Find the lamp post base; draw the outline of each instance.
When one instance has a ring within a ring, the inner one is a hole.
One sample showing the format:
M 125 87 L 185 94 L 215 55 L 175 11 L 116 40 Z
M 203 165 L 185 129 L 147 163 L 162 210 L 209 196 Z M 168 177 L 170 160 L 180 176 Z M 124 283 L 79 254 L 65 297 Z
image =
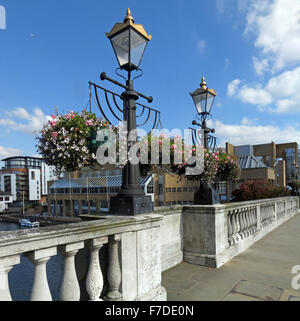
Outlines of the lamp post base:
M 152 201 L 151 196 L 147 195 L 118 195 L 116 196 L 112 196 L 110 202 L 110 208 L 109 215 L 128 216 L 133 216 L 141 214 L 154 213 L 154 205 Z
M 220 203 L 219 194 L 218 190 L 212 185 L 214 184 L 202 184 L 197 192 L 196 194 L 195 192 L 194 203 L 196 205 L 211 205 L 218 204 Z

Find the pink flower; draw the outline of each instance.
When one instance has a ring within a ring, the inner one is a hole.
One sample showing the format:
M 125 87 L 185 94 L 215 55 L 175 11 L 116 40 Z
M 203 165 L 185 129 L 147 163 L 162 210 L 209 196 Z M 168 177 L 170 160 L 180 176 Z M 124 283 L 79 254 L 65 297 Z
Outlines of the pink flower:
M 91 120 L 89 120 L 85 122 L 85 125 L 88 126 L 92 126 L 93 125 L 93 121 Z
M 56 139 L 58 135 L 58 132 L 53 132 L 51 135 L 53 139 Z
M 56 119 L 56 116 L 53 114 L 50 116 L 54 119 Z
M 53 127 L 57 124 L 56 120 L 52 120 L 54 121 L 50 121 L 50 125 Z
M 233 159 L 232 158 L 230 162 L 233 163 Z
M 171 149 L 175 150 L 177 147 L 175 144 L 172 144 L 171 147 Z

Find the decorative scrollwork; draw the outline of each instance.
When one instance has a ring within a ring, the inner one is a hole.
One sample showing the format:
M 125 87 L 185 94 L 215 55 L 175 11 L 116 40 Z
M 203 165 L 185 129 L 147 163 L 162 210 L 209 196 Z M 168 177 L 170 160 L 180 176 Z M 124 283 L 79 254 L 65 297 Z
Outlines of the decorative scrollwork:
M 198 145 L 196 146 L 203 145 L 201 134 L 201 131 L 193 128 L 188 128 L 191 130 L 191 134 L 193 145 Z M 209 135 L 208 136 L 208 146 L 210 151 L 213 152 L 215 151 L 216 145 L 216 137 Z
M 96 103 L 102 115 L 106 121 L 111 125 L 115 120 L 119 121 L 123 121 L 123 107 L 119 107 L 123 105 L 123 97 L 118 94 L 89 81 L 90 86 L 93 86 L 95 95 Z M 137 114 L 136 113 L 137 123 L 137 128 L 142 128 L 140 127 L 146 126 L 148 130 L 157 129 L 162 129 L 161 117 L 161 113 L 157 110 L 136 102 Z M 104 96 L 104 99 L 106 108 L 105 110 L 101 99 L 100 95 Z

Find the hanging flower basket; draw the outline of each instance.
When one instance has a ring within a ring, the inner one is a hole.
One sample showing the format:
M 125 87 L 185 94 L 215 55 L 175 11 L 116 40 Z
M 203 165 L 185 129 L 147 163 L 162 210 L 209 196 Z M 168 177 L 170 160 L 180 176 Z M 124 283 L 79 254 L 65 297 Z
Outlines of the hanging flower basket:
M 97 130 L 105 128 L 109 128 L 113 130 L 117 133 L 117 128 L 113 126 L 109 126 L 109 124 L 103 120 L 96 117 L 95 113 L 90 113 L 84 110 L 80 114 L 72 111 L 63 115 L 51 115 L 52 119 L 45 124 L 37 136 L 37 150 L 41 155 L 47 165 L 54 166 L 57 172 L 61 172 L 63 171 L 70 172 L 78 170 L 84 167 L 97 165 L 96 151 L 99 146 L 105 142 L 96 142 L 95 146 Z
M 235 182 L 239 180 L 241 173 L 241 171 L 237 160 L 236 157 L 231 156 L 222 151 L 218 151 L 214 154 L 216 154 L 218 158 L 218 171 L 216 175 L 216 181 L 231 181 Z

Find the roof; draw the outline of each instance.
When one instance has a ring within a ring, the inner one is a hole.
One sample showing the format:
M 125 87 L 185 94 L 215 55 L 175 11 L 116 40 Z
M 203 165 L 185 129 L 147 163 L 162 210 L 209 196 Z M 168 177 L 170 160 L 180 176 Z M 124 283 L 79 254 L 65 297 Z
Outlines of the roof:
M 253 155 L 251 153 L 250 155 L 246 155 L 238 157 L 238 162 L 241 169 L 258 168 L 265 168 L 269 167 L 267 166 Z
M 116 175 L 114 176 L 92 177 L 85 178 L 71 179 L 72 180 L 66 179 L 61 179 L 57 181 L 52 185 L 51 185 L 50 189 L 73 188 L 96 187 L 121 187 L 122 183 L 122 176 L 120 175 Z M 149 176 L 141 177 L 140 180 L 140 184 L 143 186 L 147 184 L 151 179 L 153 175 L 147 175 Z
M 22 158 L 25 159 L 32 159 L 43 160 L 42 158 L 29 156 L 12 156 L 14 157 L 10 157 L 0 160 L 3 161 L 7 161 L 9 160 Z

